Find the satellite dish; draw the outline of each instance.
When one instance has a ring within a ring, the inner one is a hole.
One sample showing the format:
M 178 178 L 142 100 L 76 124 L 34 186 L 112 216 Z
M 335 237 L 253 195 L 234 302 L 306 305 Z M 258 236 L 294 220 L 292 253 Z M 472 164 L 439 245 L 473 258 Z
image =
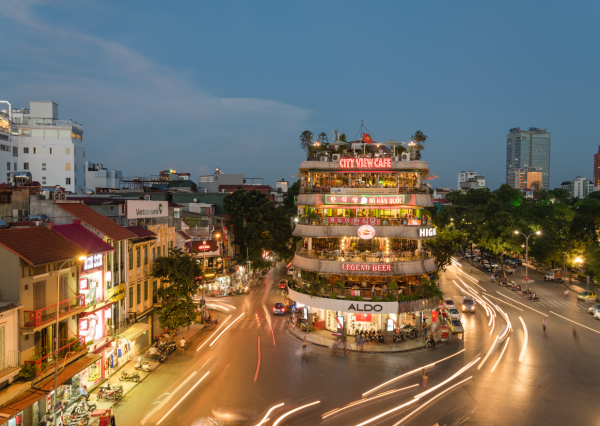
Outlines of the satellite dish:
M 197 203 L 198 201 L 195 197 L 193 200 L 194 203 Z

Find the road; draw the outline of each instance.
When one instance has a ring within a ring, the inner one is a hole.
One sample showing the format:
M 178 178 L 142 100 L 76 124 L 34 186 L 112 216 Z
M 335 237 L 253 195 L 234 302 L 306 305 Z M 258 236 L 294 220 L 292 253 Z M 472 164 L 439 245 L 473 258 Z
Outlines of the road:
M 301 343 L 287 332 L 283 323 L 288 317 L 274 317 L 269 313 L 274 303 L 283 300 L 277 285 L 280 278 L 286 278 L 284 265 L 280 265 L 269 272 L 249 294 L 220 299 L 213 303 L 222 306 L 219 328 L 213 326 L 196 337 L 189 352 L 172 357 L 115 407 L 118 424 L 167 425 L 188 426 L 216 415 L 244 419 L 236 424 L 257 425 L 273 406 L 283 404 L 271 411 L 264 425 L 271 425 L 282 415 L 305 405 L 312 404 L 288 415 L 279 425 L 330 425 L 461 424 L 562 425 L 568 423 L 591 424 L 597 422 L 592 408 L 596 402 L 597 376 L 595 362 L 600 340 L 600 322 L 593 320 L 572 295 L 566 301 L 559 297 L 561 285 L 539 282 L 533 284 L 543 301 L 534 303 L 488 281 L 484 275 L 475 270 L 467 277 L 459 266 L 451 266 L 442 276 L 441 287 L 447 296 L 460 300 L 465 290 L 486 295 L 496 315 L 493 330 L 482 304 L 477 305 L 475 314 L 463 318 L 465 333 L 434 349 L 397 354 L 354 353 L 347 357 L 331 355 L 328 349 L 314 346 L 308 348 L 310 362 L 303 363 Z M 505 320 L 492 303 L 505 312 L 512 325 L 507 347 L 494 372 L 490 372 L 506 343 L 498 345 L 479 370 L 477 368 L 494 343 Z M 421 368 L 436 362 L 428 368 L 428 388 L 422 387 Z M 520 316 L 528 329 L 528 343 L 521 362 L 525 334 Z M 548 315 L 548 327 L 545 335 L 542 329 L 543 314 Z M 458 371 L 477 358 L 478 362 L 453 378 Z M 578 329 L 578 342 L 572 336 L 573 325 Z M 386 385 L 381 385 L 402 375 L 406 375 Z M 339 408 L 343 409 L 322 417 L 326 413 Z M 432 391 L 426 395 L 414 397 L 425 391 Z

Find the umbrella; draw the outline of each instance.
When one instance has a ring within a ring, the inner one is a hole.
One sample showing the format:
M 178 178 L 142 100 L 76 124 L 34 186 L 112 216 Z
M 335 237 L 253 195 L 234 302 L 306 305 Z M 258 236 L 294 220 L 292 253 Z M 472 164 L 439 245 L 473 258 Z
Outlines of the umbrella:
M 433 180 L 439 178 L 439 177 L 434 175 L 430 175 L 425 178 L 422 180 Z
M 403 146 L 407 144 L 404 142 L 398 142 L 392 139 L 389 141 L 382 144 L 385 145 L 393 146 L 394 155 L 395 157 L 395 146 Z

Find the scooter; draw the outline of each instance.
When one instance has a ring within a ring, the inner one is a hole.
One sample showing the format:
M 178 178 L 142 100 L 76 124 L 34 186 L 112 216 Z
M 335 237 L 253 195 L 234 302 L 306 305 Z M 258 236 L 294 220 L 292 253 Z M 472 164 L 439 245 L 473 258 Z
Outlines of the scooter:
M 95 410 L 96 410 L 96 404 L 90 403 L 86 400 L 82 399 L 77 405 L 73 411 L 77 414 L 83 414 L 91 412 Z
M 140 374 L 135 372 L 130 374 L 124 369 L 124 371 L 123 369 L 119 378 L 119 381 L 128 380 L 134 381 L 135 382 L 139 382 L 140 380 Z
M 84 426 L 88 425 L 89 421 L 89 414 L 87 413 L 80 415 L 75 414 L 71 413 L 72 414 L 68 416 L 66 420 L 66 426 Z
M 110 384 L 108 381 L 106 387 L 101 387 L 98 393 L 98 399 L 111 400 L 115 400 L 120 398 L 123 394 L 123 390 L 122 386 L 114 387 L 116 388 L 111 388 Z
M 426 344 L 426 349 L 433 348 L 435 348 L 435 341 L 432 339 L 428 338 Z
M 137 370 L 141 370 L 146 372 L 150 372 L 151 370 L 149 364 L 149 362 L 143 361 L 142 362 L 141 357 L 138 357 L 134 367 Z

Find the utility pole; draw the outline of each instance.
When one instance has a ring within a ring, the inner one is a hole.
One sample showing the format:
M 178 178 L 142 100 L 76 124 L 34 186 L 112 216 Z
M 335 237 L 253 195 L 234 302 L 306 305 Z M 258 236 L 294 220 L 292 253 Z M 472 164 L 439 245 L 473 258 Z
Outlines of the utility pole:
M 525 236 L 526 240 L 526 278 L 528 278 L 528 241 L 529 237 L 535 234 L 536 235 L 540 235 L 541 233 L 542 232 L 538 230 L 528 235 L 524 234 L 521 234 L 521 235 Z M 520 233 L 521 232 L 514 230 L 515 234 L 520 234 Z

